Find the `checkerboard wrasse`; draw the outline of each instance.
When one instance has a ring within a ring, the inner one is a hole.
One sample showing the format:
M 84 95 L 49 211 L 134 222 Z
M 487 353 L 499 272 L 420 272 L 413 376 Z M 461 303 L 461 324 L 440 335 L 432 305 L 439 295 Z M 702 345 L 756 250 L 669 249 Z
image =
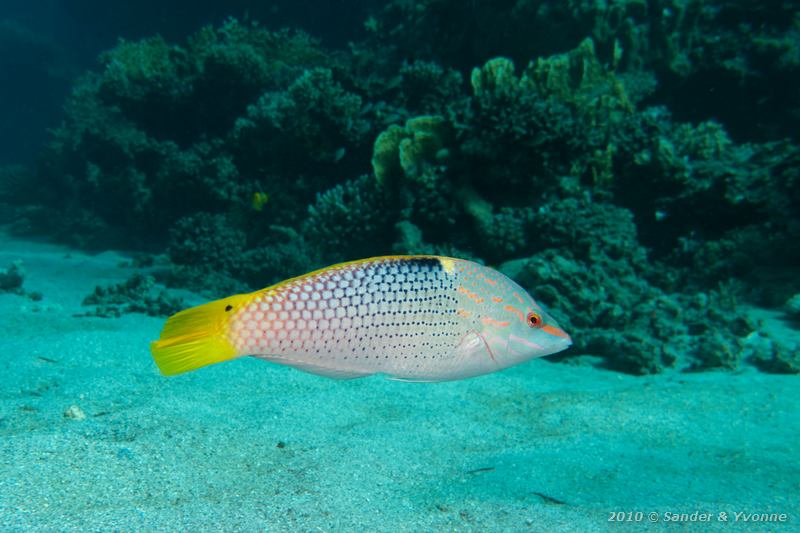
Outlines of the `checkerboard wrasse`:
M 492 269 L 466 260 L 435 256 L 385 256 L 344 263 L 318 270 L 252 293 L 233 296 L 181 311 L 169 318 L 158 340 L 150 344 L 154 360 L 163 374 L 174 375 L 215 363 L 249 355 L 323 376 L 344 379 L 383 374 L 394 379 L 413 381 L 435 381 L 456 380 L 494 372 L 534 358 L 559 352 L 571 346 L 571 339 L 526 291 L 509 278 Z

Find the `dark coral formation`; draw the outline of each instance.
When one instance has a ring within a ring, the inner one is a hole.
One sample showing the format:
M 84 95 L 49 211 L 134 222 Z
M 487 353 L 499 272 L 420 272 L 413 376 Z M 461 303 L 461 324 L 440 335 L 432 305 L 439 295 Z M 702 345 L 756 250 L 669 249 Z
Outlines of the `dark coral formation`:
M 796 141 L 800 127 L 800 96 L 796 89 L 800 68 L 798 10 L 795 2 L 754 3 L 745 1 L 711 2 L 700 0 L 620 0 L 601 2 L 530 0 L 474 0 L 467 6 L 455 0 L 392 0 L 371 23 L 373 45 L 392 56 L 430 61 L 465 70 L 501 54 L 523 64 L 533 57 L 544 56 L 574 48 L 586 37 L 592 37 L 602 61 L 622 73 L 650 72 L 659 79 L 654 101 L 668 105 L 681 119 L 702 120 L 718 116 L 737 137 L 750 140 L 765 140 L 779 136 L 792 136 Z
M 102 71 L 85 76 L 75 88 L 67 106 L 67 122 L 56 132 L 42 170 L 47 182 L 45 193 L 51 202 L 61 204 L 59 220 L 49 211 L 41 215 L 41 222 L 64 228 L 84 219 L 87 210 L 99 226 L 126 227 L 127 237 L 147 242 L 160 234 L 182 217 L 201 211 L 217 212 L 248 205 L 251 194 L 265 188 L 277 199 L 271 212 L 294 212 L 314 198 L 313 189 L 323 188 L 332 179 L 321 171 L 346 141 L 351 145 L 365 138 L 363 123 L 358 121 L 360 98 L 343 90 L 330 71 L 320 65 L 336 66 L 310 37 L 300 33 L 270 32 L 230 21 L 218 29 L 205 28 L 193 36 L 184 49 L 154 37 L 137 43 L 123 42 L 102 57 Z M 299 183 L 295 173 L 302 168 L 308 183 Z
M 155 285 L 155 279 L 151 276 L 136 273 L 123 283 L 103 287 L 98 285 L 94 291 L 84 299 L 83 306 L 94 306 L 91 311 L 86 313 L 87 316 L 112 317 L 118 317 L 126 313 L 142 313 L 151 316 L 168 316 L 183 309 L 183 300 L 169 294 L 164 289 L 158 290 Z
M 20 213 L 20 219 L 85 244 L 107 241 L 167 250 L 173 264 L 171 282 L 216 296 L 266 285 L 335 261 L 388 253 L 431 253 L 461 256 L 499 266 L 551 308 L 573 335 L 577 350 L 602 356 L 609 367 L 633 373 L 736 367 L 748 359 L 767 371 L 787 371 L 782 348 L 746 341 L 759 326 L 742 310 L 741 301 L 778 306 L 800 290 L 800 151 L 796 139 L 800 95 L 781 85 L 797 73 L 797 15 L 737 2 L 717 8 L 698 1 L 544 2 L 474 2 L 393 0 L 365 23 L 372 36 L 339 52 L 328 51 L 305 33 L 272 31 L 231 20 L 216 28 L 202 28 L 179 47 L 157 37 L 121 44 L 102 56 L 101 68 L 78 82 L 34 182 L 40 196 Z M 738 114 L 745 96 L 759 108 L 756 126 L 744 128 Z M 720 85 L 712 108 L 705 94 L 711 79 Z
M 15 261 L 4 270 L 6 271 L 0 271 L 0 292 L 11 292 L 17 294 L 23 294 L 22 286 L 25 278 L 25 270 L 21 261 Z

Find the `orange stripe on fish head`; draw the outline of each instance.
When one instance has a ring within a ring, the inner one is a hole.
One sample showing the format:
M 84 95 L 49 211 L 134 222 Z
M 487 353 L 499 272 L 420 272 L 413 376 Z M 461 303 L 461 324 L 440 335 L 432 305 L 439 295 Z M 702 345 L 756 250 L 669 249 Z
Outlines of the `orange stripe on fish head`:
M 549 334 L 557 337 L 566 339 L 571 340 L 570 336 L 560 328 L 555 326 L 545 324 L 539 328 L 545 332 Z
M 523 312 L 515 307 L 511 305 L 504 305 L 503 309 L 512 313 L 516 315 L 520 320 L 521 321 L 525 322 L 525 316 Z

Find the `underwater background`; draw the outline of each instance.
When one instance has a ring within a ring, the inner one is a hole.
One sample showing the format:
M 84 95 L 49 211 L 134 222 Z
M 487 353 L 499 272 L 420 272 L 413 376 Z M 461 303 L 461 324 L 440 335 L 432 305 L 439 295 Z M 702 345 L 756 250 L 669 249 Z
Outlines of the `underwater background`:
M 506 0 L 194 1 L 5 0 L 0 7 L 0 460 L 0 530 L 446 531 L 600 531 L 612 529 L 795 530 L 800 526 L 800 132 L 800 1 L 607 0 L 603 1 Z M 167 316 L 191 305 L 263 287 L 338 262 L 386 254 L 433 254 L 465 258 L 492 266 L 513 279 L 543 303 L 574 340 L 568 351 L 484 377 L 438 384 L 403 384 L 376 378 L 337 382 L 248 358 L 172 379 L 160 376 L 148 352 Z

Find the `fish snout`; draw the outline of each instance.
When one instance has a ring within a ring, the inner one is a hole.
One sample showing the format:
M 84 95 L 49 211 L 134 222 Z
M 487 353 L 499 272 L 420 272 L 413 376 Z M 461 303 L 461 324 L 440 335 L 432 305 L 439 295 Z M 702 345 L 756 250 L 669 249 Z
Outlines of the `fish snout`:
M 540 329 L 549 336 L 548 339 L 550 343 L 556 346 L 561 346 L 561 350 L 565 349 L 572 345 L 573 342 L 570 336 L 562 329 L 556 325 L 545 325 Z

